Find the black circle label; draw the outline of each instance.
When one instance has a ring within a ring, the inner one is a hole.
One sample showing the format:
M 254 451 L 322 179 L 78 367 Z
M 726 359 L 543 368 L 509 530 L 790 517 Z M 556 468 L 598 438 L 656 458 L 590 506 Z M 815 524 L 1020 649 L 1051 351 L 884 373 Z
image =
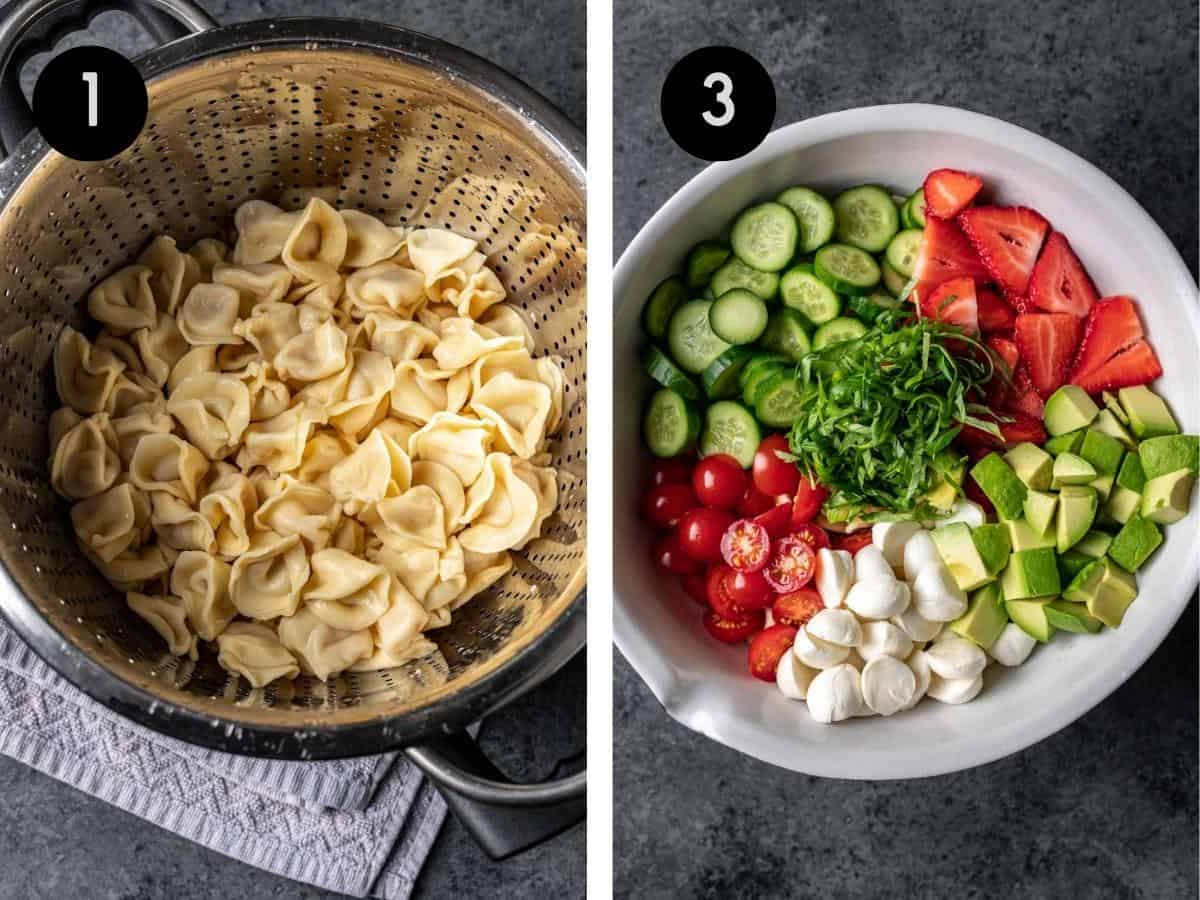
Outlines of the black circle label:
M 143 80 L 133 63 L 114 51 L 100 46 L 83 46 L 66 51 L 51 60 L 38 78 L 34 89 L 32 107 L 36 126 L 49 145 L 67 157 L 83 161 L 99 161 L 115 156 L 133 143 L 145 123 L 148 107 L 147 91 Z
M 770 130 L 775 117 L 776 95 L 770 75 L 758 61 L 742 50 L 727 46 L 711 46 L 698 49 L 685 56 L 672 68 L 664 82 L 660 99 L 661 117 L 670 136 L 686 152 L 701 159 L 713 161 L 734 159 L 744 155 L 758 146 Z

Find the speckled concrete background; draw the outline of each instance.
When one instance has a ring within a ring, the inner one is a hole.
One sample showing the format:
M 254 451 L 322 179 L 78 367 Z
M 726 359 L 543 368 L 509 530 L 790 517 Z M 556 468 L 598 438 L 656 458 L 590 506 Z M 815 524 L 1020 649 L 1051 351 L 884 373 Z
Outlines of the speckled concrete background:
M 199 847 L 0 756 L 0 900 L 42 898 L 57 900 L 194 900 L 284 898 L 291 900 L 325 900 L 339 896 L 262 872 Z M 287 16 L 350 16 L 406 26 L 455 43 L 499 63 L 548 97 L 582 128 L 585 118 L 585 17 L 583 0 L 403 0 L 248 0 L 198 0 L 220 22 Z M 499 900 L 537 895 L 556 898 L 583 897 L 585 878 L 585 831 L 579 826 L 544 846 L 501 864 L 492 863 L 453 818 L 447 820 L 416 889 L 417 898 L 487 897 Z M 545 777 L 558 759 L 584 746 L 586 672 L 579 658 L 534 693 L 518 702 L 484 726 L 483 743 L 500 767 L 518 777 Z M 63 46 L 99 42 L 131 55 L 149 48 L 149 40 L 124 16 L 108 12 L 97 19 L 86 38 L 72 37 Z
M 861 783 L 808 778 L 753 761 L 671 722 L 619 653 L 615 655 L 615 852 L 618 896 L 642 898 L 827 898 L 931 900 L 970 898 L 1180 900 L 1197 897 L 1197 609 L 1194 601 L 1164 645 L 1124 687 L 1074 725 L 1026 752 L 971 772 L 913 782 Z M 658 90 L 669 67 L 692 48 L 725 42 L 752 52 L 772 72 L 779 98 L 776 125 L 848 107 L 903 101 L 926 101 L 960 106 L 1009 120 L 1053 139 L 1095 163 L 1130 191 L 1171 236 L 1194 273 L 1197 266 L 1197 10 L 1190 0 L 1144 0 L 1135 4 L 1062 2 L 950 3 L 921 0 L 765 3 L 736 0 L 703 5 L 675 0 L 617 0 L 615 27 L 615 247 L 618 254 L 656 209 L 703 164 L 674 147 L 658 119 Z

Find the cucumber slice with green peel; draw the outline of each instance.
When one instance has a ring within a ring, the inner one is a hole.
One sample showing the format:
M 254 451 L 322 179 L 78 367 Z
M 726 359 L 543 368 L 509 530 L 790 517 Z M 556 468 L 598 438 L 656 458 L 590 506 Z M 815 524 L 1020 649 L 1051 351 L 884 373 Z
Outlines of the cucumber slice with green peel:
M 836 234 L 839 241 L 873 253 L 883 252 L 899 229 L 899 214 L 887 191 L 876 185 L 863 185 L 844 191 L 832 201 L 837 224 Z
M 833 289 L 814 274 L 812 265 L 803 263 L 788 270 L 780 279 L 780 297 L 784 305 L 800 312 L 813 324 L 820 324 L 837 317 L 841 307 L 840 299 Z
M 845 294 L 862 295 L 869 294 L 881 280 L 881 270 L 874 258 L 859 248 L 845 244 L 834 243 L 821 248 L 814 257 L 814 274 L 834 291 Z
M 812 340 L 812 346 L 814 350 L 821 350 L 833 344 L 862 337 L 868 329 L 860 320 L 842 317 L 822 325 L 814 334 Z
M 889 243 L 886 250 L 886 261 L 897 273 L 907 279 L 912 277 L 923 237 L 923 229 L 908 228 L 899 232 Z
M 901 218 L 905 228 L 912 228 L 923 229 L 926 223 L 925 202 L 923 188 L 916 191 L 909 197 L 901 211 Z
M 642 326 L 647 335 L 653 339 L 658 340 L 664 337 L 671 317 L 677 307 L 688 300 L 688 291 L 682 280 L 675 275 L 665 279 L 655 287 L 643 308 L 642 315 Z
M 757 270 L 774 273 L 784 268 L 795 254 L 799 238 L 799 224 L 796 217 L 788 207 L 776 202 L 770 201 L 745 209 L 736 219 L 732 229 L 730 241 L 733 251 L 744 263 Z
M 708 284 L 714 274 L 729 258 L 732 252 L 729 246 L 723 243 L 714 241 L 703 241 L 692 248 L 688 255 L 685 268 L 687 286 L 696 290 Z
M 757 389 L 766 382 L 777 375 L 786 373 L 793 370 L 793 366 L 778 362 L 771 365 L 751 370 L 749 365 L 743 369 L 743 376 L 741 380 L 741 396 L 744 403 L 749 407 L 753 407 Z M 747 377 L 746 372 L 752 373 Z
M 700 431 L 700 416 L 677 392 L 664 387 L 652 395 L 643 422 L 643 434 L 645 442 L 654 455 L 663 458 L 677 456 L 695 443 Z
M 833 238 L 836 222 L 833 208 L 826 198 L 810 188 L 796 185 L 785 190 L 778 195 L 777 202 L 788 207 L 792 211 L 799 223 L 800 235 L 798 253 L 810 254 Z
M 899 273 L 883 258 L 880 262 L 881 278 L 883 285 L 892 296 L 898 298 L 906 288 L 908 282 L 907 278 Z
M 740 390 L 740 375 L 746 365 L 755 355 L 749 348 L 735 346 L 726 351 L 705 369 L 701 377 L 706 396 L 711 400 L 725 399 L 737 396 Z
M 725 453 L 734 458 L 744 469 L 750 467 L 761 439 L 761 433 L 758 423 L 750 411 L 737 402 L 724 400 L 712 404 L 706 412 L 704 424 L 700 437 L 699 450 L 702 457 Z
M 753 269 L 734 256 L 714 273 L 710 286 L 715 297 L 719 297 L 728 291 L 737 288 L 746 288 L 765 300 L 770 300 L 776 295 L 779 285 L 779 275 L 773 272 L 766 272 Z
M 709 312 L 709 322 L 714 333 L 723 340 L 731 344 L 740 345 L 752 343 L 762 335 L 768 324 L 768 311 L 765 301 L 749 290 L 742 288 L 732 290 L 723 294 L 714 301 Z
M 672 316 L 667 329 L 668 348 L 672 357 L 683 370 L 692 374 L 699 374 L 731 346 L 712 331 L 709 321 L 709 311 L 715 301 L 693 300 L 680 305 Z
M 651 345 L 646 348 L 643 355 L 643 366 L 646 373 L 661 386 L 672 389 L 687 400 L 691 401 L 700 400 L 700 391 L 694 382 L 664 353 L 658 348 Z
M 755 413 L 760 422 L 770 428 L 789 429 L 803 410 L 804 402 L 801 387 L 797 379 L 788 373 L 776 376 L 763 384 L 756 391 Z
M 774 311 L 769 318 L 767 327 L 759 341 L 764 349 L 784 355 L 791 362 L 797 362 L 811 350 L 811 344 L 807 333 L 805 317 L 795 310 L 785 307 Z
M 742 370 L 741 383 L 743 387 L 754 375 L 760 371 L 775 367 L 787 366 L 791 362 L 781 354 L 768 352 L 755 354 Z

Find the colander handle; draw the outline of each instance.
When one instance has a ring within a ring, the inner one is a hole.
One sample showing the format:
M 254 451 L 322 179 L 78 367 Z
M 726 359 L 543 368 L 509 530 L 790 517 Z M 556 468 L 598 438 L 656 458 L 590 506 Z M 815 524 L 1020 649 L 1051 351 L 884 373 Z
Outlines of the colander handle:
M 0 158 L 7 156 L 34 127 L 32 111 L 20 85 L 20 68 L 35 53 L 51 50 L 62 38 L 71 33 L 86 30 L 91 21 L 102 12 L 117 10 L 126 12 L 135 17 L 156 41 L 163 43 L 216 27 L 216 23 L 191 0 L 21 0 L 3 13 L 0 23 Z

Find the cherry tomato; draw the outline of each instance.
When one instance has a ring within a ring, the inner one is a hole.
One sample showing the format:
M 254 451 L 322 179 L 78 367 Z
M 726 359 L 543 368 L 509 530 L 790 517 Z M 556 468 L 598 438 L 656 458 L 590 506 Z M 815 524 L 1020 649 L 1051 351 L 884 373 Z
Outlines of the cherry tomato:
M 726 563 L 736 570 L 746 572 L 759 570 L 765 565 L 769 555 L 771 542 L 768 533 L 763 526 L 748 519 L 741 519 L 732 523 L 727 529 L 721 540 L 721 554 Z
M 857 553 L 863 547 L 872 543 L 872 532 L 870 528 L 836 536 L 835 543 L 836 549 L 844 550 L 850 552 L 852 555 Z
M 673 457 L 665 459 L 656 459 L 653 465 L 651 475 L 651 486 L 656 487 L 671 484 L 691 484 L 693 461 L 686 457 Z
M 702 606 L 708 607 L 707 584 L 706 574 L 701 573 L 682 575 L 679 581 L 688 597 Z
M 698 463 L 693 471 L 692 482 L 696 497 L 705 506 L 722 509 L 734 509 L 745 495 L 748 479 L 746 473 L 734 458 L 727 455 L 719 454 L 705 458 Z
M 716 562 L 721 560 L 721 546 L 723 535 L 733 521 L 733 516 L 723 510 L 700 507 L 690 510 L 683 515 L 678 528 L 679 539 L 682 547 L 693 559 L 702 562 Z
M 732 644 L 739 643 L 762 629 L 765 622 L 765 612 L 757 609 L 737 618 L 727 619 L 722 617 L 711 611 L 704 614 L 703 620 L 705 628 L 713 638 L 723 643 Z
M 672 573 L 682 575 L 691 574 L 700 571 L 700 563 L 684 551 L 678 533 L 672 532 L 660 540 L 656 545 L 654 551 L 655 558 L 659 566 Z
M 812 521 L 820 511 L 822 505 L 829 494 L 828 490 L 822 486 L 813 482 L 807 478 L 801 478 L 798 485 L 793 506 L 792 520 L 795 525 L 806 523 Z
M 737 514 L 742 518 L 753 518 L 772 509 L 776 504 L 776 497 L 761 493 L 751 484 L 747 488 L 742 500 L 737 505 Z
M 754 517 L 754 521 L 765 528 L 770 538 L 775 539 L 785 536 L 791 531 L 792 508 L 790 502 L 791 501 L 776 505 L 769 510 Z
M 812 578 L 815 567 L 815 558 L 813 550 L 807 543 L 792 535 L 775 542 L 772 554 L 763 571 L 767 581 L 780 593 L 792 592 L 804 587 Z
M 779 623 L 790 625 L 797 628 L 804 625 L 818 612 L 825 608 L 818 592 L 810 587 L 777 596 L 772 607 L 772 614 L 775 621 Z
M 775 594 L 761 571 L 745 572 L 730 570 L 726 575 L 724 581 L 724 591 L 735 605 L 743 610 L 763 608 L 770 606 Z
M 814 551 L 830 547 L 830 539 L 827 533 L 819 526 L 811 522 L 802 524 L 792 529 L 792 534 L 807 543 Z
M 729 594 L 727 586 L 727 577 L 732 571 L 729 567 L 723 564 L 716 564 L 708 567 L 705 577 L 705 593 L 709 606 L 719 615 L 725 618 L 735 618 L 745 613 L 745 609 L 737 606 Z
M 778 454 L 791 452 L 787 438 L 781 434 L 771 434 L 760 443 L 752 462 L 752 477 L 754 485 L 761 492 L 768 495 L 793 494 L 796 490 L 800 480 L 800 472 L 794 463 L 780 458 Z
M 644 495 L 643 516 L 657 528 L 667 528 L 674 527 L 688 510 L 696 508 L 698 504 L 689 484 L 662 484 L 652 488 Z
M 748 653 L 748 666 L 752 675 L 762 680 L 772 682 L 776 681 L 776 669 L 780 660 L 786 652 L 790 652 L 798 630 L 796 627 L 784 624 L 775 624 L 756 634 L 750 641 Z

